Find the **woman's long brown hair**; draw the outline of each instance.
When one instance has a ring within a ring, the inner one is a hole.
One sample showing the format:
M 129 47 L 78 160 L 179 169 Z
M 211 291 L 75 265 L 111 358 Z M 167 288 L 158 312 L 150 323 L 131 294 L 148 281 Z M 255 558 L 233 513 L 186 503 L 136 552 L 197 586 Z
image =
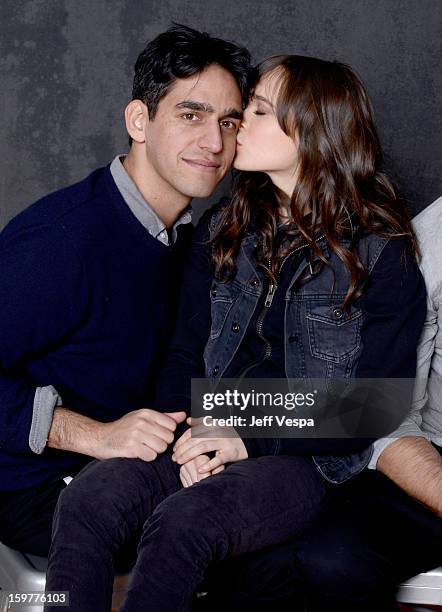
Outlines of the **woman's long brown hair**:
M 256 68 L 255 83 L 266 74 L 272 73 L 279 88 L 275 111 L 280 126 L 287 135 L 299 138 L 297 181 L 291 200 L 275 186 L 266 174 L 259 172 L 240 172 L 234 182 L 232 200 L 220 216 L 212 243 L 214 260 L 218 278 L 232 278 L 236 272 L 235 259 L 244 235 L 254 232 L 259 244 L 256 255 L 259 264 L 272 279 L 276 277 L 282 260 L 290 250 L 278 244 L 276 239 L 280 210 L 284 206 L 292 212 L 287 235 L 301 238 L 309 245 L 311 256 L 315 254 L 327 263 L 317 242 L 318 234 L 324 235 L 330 248 L 348 269 L 350 281 L 344 304 L 345 308 L 361 295 L 367 273 L 358 256 L 355 247 L 359 238 L 370 232 L 384 237 L 407 236 L 411 250 L 417 256 L 416 240 L 403 202 L 398 198 L 390 181 L 381 169 L 382 153 L 373 118 L 373 111 L 364 86 L 350 67 L 341 63 L 294 55 L 277 55 L 266 60 Z M 350 239 L 350 245 L 343 244 L 343 239 Z

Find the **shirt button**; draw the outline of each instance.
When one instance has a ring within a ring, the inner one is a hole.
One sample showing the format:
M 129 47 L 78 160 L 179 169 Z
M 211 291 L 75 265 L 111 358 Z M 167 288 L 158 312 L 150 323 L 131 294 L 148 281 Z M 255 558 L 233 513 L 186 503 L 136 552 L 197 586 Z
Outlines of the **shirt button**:
M 255 287 L 259 285 L 259 280 L 257 278 L 253 278 L 250 282 L 250 285 L 253 287 Z
M 214 298 L 216 297 L 217 293 L 217 289 L 215 288 L 214 287 L 211 291 L 211 297 Z
M 238 323 L 235 322 L 233 323 L 231 328 L 234 333 L 238 333 L 240 329 L 240 327 Z
M 219 367 L 217 364 L 213 369 L 212 375 L 213 374 L 215 377 L 218 373 L 219 371 Z
M 343 316 L 343 310 L 340 308 L 334 308 L 333 312 L 334 316 L 338 319 L 341 319 Z

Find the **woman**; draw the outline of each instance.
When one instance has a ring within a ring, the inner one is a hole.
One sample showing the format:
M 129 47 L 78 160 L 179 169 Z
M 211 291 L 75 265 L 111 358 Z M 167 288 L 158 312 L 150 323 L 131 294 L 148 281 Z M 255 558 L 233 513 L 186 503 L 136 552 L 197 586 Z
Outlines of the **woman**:
M 346 65 L 298 56 L 274 56 L 258 66 L 256 82 L 239 131 L 235 167 L 243 172 L 237 178 L 232 199 L 206 213 L 198 226 L 186 268 L 176 332 L 159 385 L 159 405 L 170 410 L 189 405 L 191 378 L 205 375 L 215 382 L 221 378 L 373 378 L 414 377 L 416 347 L 425 316 L 425 289 L 416 264 L 416 243 L 409 221 L 387 177 L 380 171 L 381 153 L 366 92 L 355 74 Z M 358 475 L 367 466 L 372 452 L 368 441 L 359 439 L 243 439 L 239 437 L 195 438 L 188 429 L 175 444 L 172 459 L 178 463 L 184 487 L 159 504 L 145 525 L 132 578 L 123 610 L 189 610 L 193 595 L 212 562 L 254 551 L 303 533 L 325 507 L 329 496 L 340 483 Z

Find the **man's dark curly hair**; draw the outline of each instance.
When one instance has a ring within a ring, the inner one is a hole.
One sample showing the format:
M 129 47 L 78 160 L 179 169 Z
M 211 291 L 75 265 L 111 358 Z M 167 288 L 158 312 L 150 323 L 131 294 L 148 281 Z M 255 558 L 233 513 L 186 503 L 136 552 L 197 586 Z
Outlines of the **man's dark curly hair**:
M 229 72 L 235 79 L 241 92 L 243 104 L 247 104 L 248 90 L 248 82 L 250 66 L 250 54 L 245 48 L 224 40 L 212 37 L 208 34 L 180 24 L 175 24 L 148 43 L 136 61 L 132 95 L 132 99 L 142 100 L 147 106 L 150 120 L 154 119 L 160 101 L 169 91 L 176 79 L 189 77 L 202 71 L 211 64 L 217 64 Z

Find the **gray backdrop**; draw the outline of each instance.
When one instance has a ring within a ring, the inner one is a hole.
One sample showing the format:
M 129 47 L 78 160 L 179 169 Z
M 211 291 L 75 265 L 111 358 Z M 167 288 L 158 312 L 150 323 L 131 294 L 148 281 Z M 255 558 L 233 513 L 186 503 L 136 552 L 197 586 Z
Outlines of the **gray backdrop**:
M 274 2 L 262 0 L 177 0 L 0 0 L 1 49 L 0 58 L 0 150 L 1 170 L 0 199 L 0 228 L 15 214 L 44 194 L 80 179 L 96 167 L 107 163 L 114 155 L 128 149 L 123 121 L 123 109 L 130 96 L 133 64 L 145 42 L 167 27 L 174 20 L 244 44 L 249 48 L 256 62 L 276 52 L 300 53 L 349 62 L 362 76 L 374 103 L 378 125 L 386 155 L 387 168 L 416 212 L 442 194 L 440 174 L 441 151 L 439 129 L 441 114 L 440 40 L 441 2 L 436 0 L 281 0 Z M 226 180 L 214 196 L 227 192 L 229 184 Z M 199 211 L 208 202 L 204 201 L 196 204 Z

